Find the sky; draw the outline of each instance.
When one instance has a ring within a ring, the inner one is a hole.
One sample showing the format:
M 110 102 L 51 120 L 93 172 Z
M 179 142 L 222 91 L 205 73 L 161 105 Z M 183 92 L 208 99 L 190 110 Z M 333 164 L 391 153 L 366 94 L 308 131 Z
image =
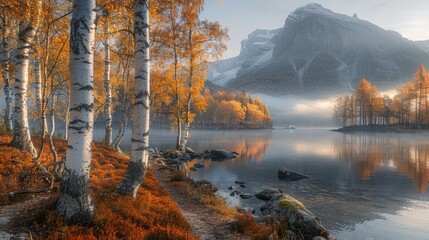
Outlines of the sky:
M 238 55 L 240 51 L 241 41 L 247 38 L 247 35 L 257 29 L 274 29 L 282 27 L 288 15 L 297 8 L 302 6 L 308 3 L 315 2 L 335 12 L 350 15 L 357 14 L 359 18 L 373 23 L 385 29 L 397 31 L 405 37 L 412 40 L 425 40 L 429 39 L 429 0 L 321 0 L 317 1 L 297 0 L 206 0 L 203 17 L 212 21 L 217 21 L 222 25 L 229 28 L 229 33 L 231 40 L 227 43 L 228 49 L 222 58 L 230 58 Z

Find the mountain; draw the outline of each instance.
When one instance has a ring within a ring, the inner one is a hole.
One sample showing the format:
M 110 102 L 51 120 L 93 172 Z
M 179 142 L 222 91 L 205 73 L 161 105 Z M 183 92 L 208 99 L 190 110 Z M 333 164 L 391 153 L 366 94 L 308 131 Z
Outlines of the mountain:
M 424 40 L 422 41 L 416 41 L 414 42 L 419 48 L 427 53 L 429 53 L 429 40 Z
M 409 81 L 420 64 L 429 65 L 429 54 L 422 50 L 413 42 L 403 37 L 397 32 L 385 30 L 369 22 L 359 19 L 356 15 L 352 17 L 334 12 L 314 3 L 297 9 L 287 17 L 284 27 L 273 30 L 257 30 L 249 35 L 247 40 L 242 41 L 241 51 L 239 56 L 212 64 L 209 70 L 208 79 L 214 83 L 230 88 L 273 95 L 304 94 L 324 92 L 330 93 L 342 91 L 354 87 L 360 79 L 366 78 L 380 87 L 392 86 L 400 82 Z

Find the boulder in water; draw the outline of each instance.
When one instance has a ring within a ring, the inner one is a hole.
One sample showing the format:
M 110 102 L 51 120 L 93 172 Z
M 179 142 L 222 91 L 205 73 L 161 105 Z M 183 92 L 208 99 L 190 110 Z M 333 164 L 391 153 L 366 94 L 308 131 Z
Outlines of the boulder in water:
M 193 150 L 192 148 L 188 147 L 186 147 L 185 150 L 186 153 L 189 154 L 190 157 L 193 158 L 200 158 L 202 154 Z
M 265 205 L 261 207 L 261 212 L 265 215 L 275 219 L 279 221 L 284 221 L 288 224 L 289 229 L 296 233 L 301 233 L 305 240 L 311 240 L 315 237 L 321 236 L 328 239 L 329 235 L 328 229 L 324 228 L 319 219 L 312 213 L 300 202 L 296 199 L 289 195 L 283 193 L 267 202 Z
M 282 194 L 282 191 L 279 190 L 274 188 L 268 188 L 254 195 L 259 199 L 264 201 L 268 201 L 275 197 L 276 197 Z
M 213 161 L 223 161 L 231 159 L 236 157 L 236 155 L 235 154 L 224 149 L 219 149 L 215 150 L 211 150 L 210 153 L 211 156 L 210 156 Z
M 296 172 L 295 172 L 291 170 L 286 168 L 283 168 L 278 170 L 278 178 L 282 180 L 289 181 L 297 181 L 302 179 L 306 179 L 310 178 L 309 176 Z

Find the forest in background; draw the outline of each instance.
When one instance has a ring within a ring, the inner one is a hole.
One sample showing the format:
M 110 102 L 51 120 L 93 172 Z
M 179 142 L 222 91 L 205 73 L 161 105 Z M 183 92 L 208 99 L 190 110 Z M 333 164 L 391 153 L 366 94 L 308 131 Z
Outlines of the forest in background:
M 44 180 L 40 184 L 22 190 L 2 189 L 9 192 L 0 194 L 5 197 L 25 194 L 50 193 L 55 189 L 60 189 L 55 198 L 56 211 L 62 218 L 65 224 L 89 225 L 100 220 L 95 212 L 95 206 L 90 189 L 94 187 L 90 180 L 92 171 L 104 158 L 98 155 L 92 165 L 94 120 L 100 115 L 104 118 L 105 137 L 102 145 L 111 151 L 121 152 L 119 145 L 131 118 L 131 143 L 129 159 L 126 169 L 122 166 L 114 183 L 116 188 L 107 194 L 129 196 L 135 199 L 148 171 L 150 123 L 151 115 L 165 115 L 171 127 L 177 130 L 176 152 L 184 152 L 190 137 L 190 126 L 198 118 L 205 124 L 218 125 L 224 128 L 271 127 L 271 119 L 267 108 L 259 98 L 254 98 L 244 93 L 235 93 L 228 90 L 216 91 L 205 89 L 206 72 L 210 62 L 218 60 L 226 49 L 225 41 L 229 39 L 228 29 L 216 22 L 200 19 L 205 0 L 155 0 L 110 0 L 106 1 L 84 0 L 65 1 L 47 0 L 6 0 L 0 2 L 0 25 L 1 29 L 0 56 L 1 72 L 6 104 L 2 118 L 5 137 L 2 145 L 27 154 L 20 160 L 0 159 L 21 169 L 23 178 L 26 178 L 26 165 L 32 166 L 32 175 Z M 58 140 L 54 139 L 56 129 L 55 117 L 64 121 L 66 130 L 62 147 L 58 147 Z M 112 132 L 113 109 L 120 112 L 119 131 L 114 139 Z M 29 119 L 35 120 L 37 137 L 31 135 Z
M 357 125 L 361 126 L 374 125 L 394 125 L 404 128 L 418 129 L 429 127 L 429 107 L 428 103 L 429 93 L 429 74 L 422 64 L 416 72 L 414 81 L 404 84 L 397 88 L 396 95 L 392 98 L 386 95 L 383 96 L 378 90 L 375 85 L 372 85 L 367 79 L 362 79 L 352 94 L 346 94 L 338 98 L 335 103 L 333 115 L 336 120 L 344 126 L 352 126 Z
M 243 98 L 242 93 L 234 93 L 228 90 L 209 89 L 205 87 L 206 73 L 210 62 L 220 58 L 226 47 L 224 43 L 228 38 L 228 29 L 223 27 L 218 23 L 200 19 L 200 15 L 203 10 L 203 1 L 192 1 L 191 7 L 183 7 L 190 1 L 180 1 L 156 0 L 151 5 L 151 74 L 151 111 L 154 117 L 151 121 L 153 125 L 167 125 L 176 130 L 178 135 L 177 147 L 189 138 L 189 129 L 194 121 L 199 128 L 271 128 L 272 122 L 268 109 L 261 100 L 248 96 Z M 133 24 L 131 2 L 110 0 L 97 3 L 97 24 L 94 43 L 94 118 L 103 122 L 106 130 L 105 142 L 118 148 L 132 112 L 134 68 L 134 41 L 132 35 Z M 28 95 L 29 118 L 37 122 L 36 131 L 55 136 L 55 118 L 64 122 L 66 131 L 63 137 L 67 140 L 70 103 L 70 73 L 69 69 L 70 31 L 71 2 L 47 0 L 42 2 L 40 22 L 31 47 L 28 71 L 28 87 L 20 86 Z M 1 69 L 6 106 L 2 111 L 2 118 L 8 130 L 12 130 L 13 99 L 16 91 L 14 84 L 20 20 L 22 16 L 18 13 L 25 9 L 26 14 L 39 11 L 33 1 L 5 1 L 0 7 L 1 14 L 1 46 L 0 51 Z M 112 136 L 112 125 L 114 118 L 117 122 L 119 130 L 117 136 Z

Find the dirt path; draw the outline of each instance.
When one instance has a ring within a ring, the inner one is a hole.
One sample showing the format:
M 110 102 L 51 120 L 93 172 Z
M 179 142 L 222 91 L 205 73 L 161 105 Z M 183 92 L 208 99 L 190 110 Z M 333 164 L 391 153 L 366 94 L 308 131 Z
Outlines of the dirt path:
M 157 178 L 158 182 L 164 189 L 168 191 L 172 198 L 179 206 L 183 214 L 192 227 L 192 231 L 199 239 L 204 240 L 223 239 L 221 240 L 240 239 L 248 239 L 246 238 L 232 233 L 229 227 L 228 221 L 224 219 L 215 211 L 207 208 L 197 201 L 189 198 L 181 191 L 176 188 L 170 180 L 169 174 L 170 174 L 168 170 L 157 170 L 157 166 L 153 166 L 154 171 Z
M 32 216 L 37 213 L 36 209 L 41 209 L 49 202 L 50 196 L 46 194 L 47 195 L 40 195 L 32 199 L 10 205 L 0 206 L 0 239 L 32 239 L 31 232 L 27 229 L 22 228 L 19 223 L 20 218 L 28 218 Z

